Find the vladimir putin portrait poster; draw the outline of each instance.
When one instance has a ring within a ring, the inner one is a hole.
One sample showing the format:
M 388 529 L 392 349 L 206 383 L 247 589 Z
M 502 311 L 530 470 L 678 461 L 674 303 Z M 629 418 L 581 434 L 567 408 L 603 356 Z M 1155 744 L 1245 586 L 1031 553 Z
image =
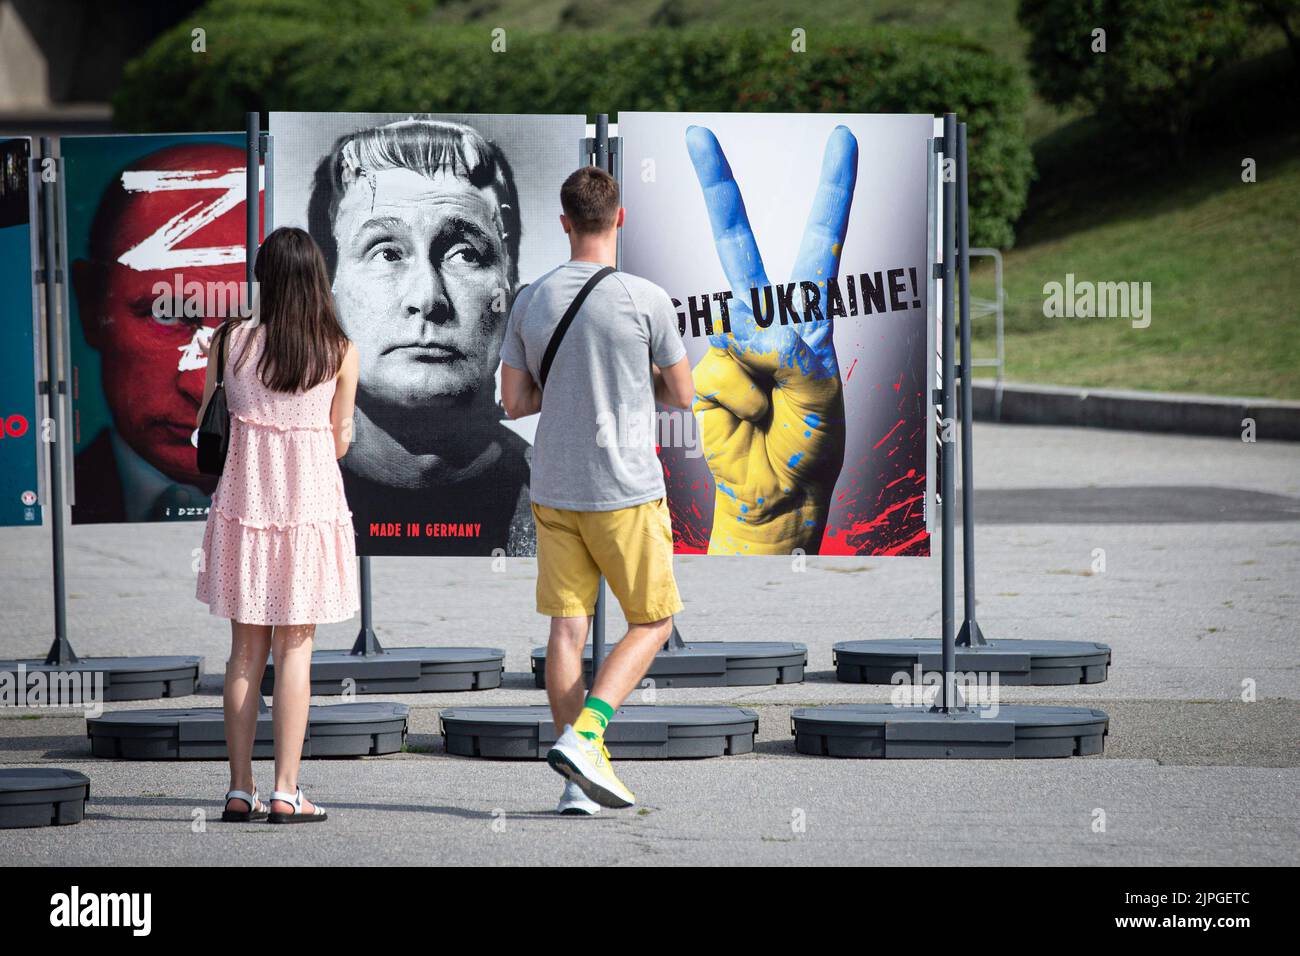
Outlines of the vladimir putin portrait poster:
M 246 192 L 244 137 L 239 134 L 179 134 L 169 135 L 73 136 L 61 138 L 66 202 L 66 258 L 71 276 L 70 319 L 75 496 L 71 514 L 74 523 L 204 520 L 217 478 L 198 472 L 196 418 L 204 388 L 207 358 L 204 353 L 218 324 L 248 304 L 245 290 Z
M 358 347 L 361 361 L 352 446 L 340 463 L 362 555 L 533 555 L 536 546 L 528 490 L 531 435 L 536 421 L 508 422 L 499 402 L 500 349 L 511 305 L 520 288 L 569 259 L 568 241 L 560 226 L 559 184 L 578 166 L 586 120 L 581 116 L 271 113 L 270 126 L 274 144 L 273 225 L 307 227 L 324 251 L 344 331 Z

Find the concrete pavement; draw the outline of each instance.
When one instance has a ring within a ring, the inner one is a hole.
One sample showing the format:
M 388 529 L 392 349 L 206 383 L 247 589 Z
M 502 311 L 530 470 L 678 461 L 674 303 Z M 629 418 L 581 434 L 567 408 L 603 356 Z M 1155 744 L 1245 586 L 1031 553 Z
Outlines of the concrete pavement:
M 505 686 L 483 693 L 395 696 L 413 707 L 408 752 L 393 757 L 305 763 L 303 785 L 335 814 L 319 835 L 197 822 L 218 809 L 226 775 L 222 764 L 120 764 L 89 759 L 82 718 L 48 711 L 0 712 L 0 765 L 72 766 L 91 776 L 93 798 L 86 822 L 70 829 L 0 832 L 0 862 L 131 863 L 720 863 L 1300 863 L 1300 644 L 1296 627 L 1300 558 L 1300 445 L 1064 428 L 979 424 L 976 432 L 979 619 L 987 636 L 1099 640 L 1115 650 L 1111 679 L 1104 684 L 1062 688 L 1002 688 L 1004 701 L 1094 704 L 1112 715 L 1105 756 L 1067 761 L 905 762 L 840 761 L 796 756 L 789 732 L 789 710 L 803 704 L 886 700 L 890 688 L 835 683 L 830 646 L 846 638 L 939 636 L 938 560 L 810 558 L 801 571 L 788 559 L 679 558 L 679 580 L 687 608 L 679 623 L 687 640 L 796 640 L 810 647 L 807 681 L 769 688 L 659 689 L 658 703 L 740 703 L 760 712 L 759 748 L 752 755 L 706 761 L 624 763 L 624 777 L 645 802 L 641 811 L 608 812 L 591 822 L 552 817 L 559 780 L 541 764 L 492 763 L 448 757 L 437 734 L 437 710 L 453 704 L 542 703 L 528 671 L 528 652 L 544 638 L 544 621 L 532 612 L 533 561 L 374 559 L 376 629 L 384 644 L 480 644 L 506 649 Z M 200 693 L 175 704 L 217 706 L 229 626 L 194 600 L 193 556 L 202 525 L 72 527 L 67 535 L 69 634 L 81 654 L 202 654 L 207 675 Z M 0 657 L 42 656 L 51 636 L 49 535 L 46 529 L 1 529 L 0 560 L 8 597 L 0 611 Z M 356 622 L 320 628 L 319 647 L 349 646 Z M 262 789 L 271 787 L 268 763 L 258 765 Z M 586 825 L 581 842 L 559 840 Z M 611 636 L 622 621 L 612 601 Z

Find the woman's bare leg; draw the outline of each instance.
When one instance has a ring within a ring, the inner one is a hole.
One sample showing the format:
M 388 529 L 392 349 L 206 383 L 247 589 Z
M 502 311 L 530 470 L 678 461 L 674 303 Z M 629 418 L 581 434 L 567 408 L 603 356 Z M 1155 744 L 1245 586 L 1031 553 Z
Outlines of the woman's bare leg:
M 275 744 L 275 789 L 292 793 L 297 789 L 299 767 L 308 720 L 310 697 L 310 669 L 315 624 L 275 626 L 272 645 L 275 669 L 273 708 L 273 720 Z M 293 807 L 282 801 L 273 801 L 271 807 L 273 812 L 290 813 Z M 314 805 L 304 798 L 302 812 L 310 814 L 314 809 Z
M 272 627 L 265 625 L 246 624 L 232 620 L 232 648 L 225 676 L 223 697 L 225 733 L 230 764 L 230 789 L 252 792 L 255 787 L 251 761 L 254 744 L 261 684 L 272 640 Z M 244 809 L 242 800 L 227 804 L 228 808 L 240 811 Z

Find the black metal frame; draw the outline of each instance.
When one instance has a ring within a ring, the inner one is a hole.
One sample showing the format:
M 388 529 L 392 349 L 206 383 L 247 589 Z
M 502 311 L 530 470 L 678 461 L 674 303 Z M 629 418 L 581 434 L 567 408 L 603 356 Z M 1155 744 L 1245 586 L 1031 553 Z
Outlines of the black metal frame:
M 56 176 L 51 180 L 39 176 L 41 196 L 41 219 L 43 259 L 42 270 L 44 289 L 46 348 L 46 380 L 43 384 L 48 400 L 48 411 L 55 440 L 49 456 L 49 480 L 53 570 L 55 635 L 45 659 L 45 665 L 77 664 L 80 660 L 67 636 L 64 529 L 63 524 L 62 441 L 66 440 L 60 425 L 60 411 L 67 384 L 59 374 L 58 321 L 58 284 L 59 278 L 56 227 L 56 192 L 62 181 L 62 158 L 56 160 Z M 41 137 L 41 161 L 53 159 L 53 138 Z

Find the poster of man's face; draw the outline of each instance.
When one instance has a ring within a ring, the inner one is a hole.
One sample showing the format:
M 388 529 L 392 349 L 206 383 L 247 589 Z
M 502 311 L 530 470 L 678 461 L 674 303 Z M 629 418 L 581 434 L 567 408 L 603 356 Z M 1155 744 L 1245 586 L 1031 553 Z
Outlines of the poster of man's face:
M 568 259 L 569 246 L 560 224 L 559 186 L 578 164 L 586 120 L 580 116 L 496 116 L 411 114 L 271 113 L 269 126 L 274 144 L 273 225 L 306 227 L 324 251 L 342 326 L 359 351 L 360 369 L 352 445 L 341 463 L 361 554 L 452 555 L 533 554 L 536 546 L 527 490 L 532 422 L 508 423 L 499 403 L 500 349 L 511 304 L 520 288 Z
M 674 300 L 696 385 L 695 420 L 659 432 L 678 553 L 926 555 L 930 546 L 925 505 L 931 465 L 929 386 L 928 143 L 934 120 L 924 115 L 625 113 L 619 114 L 625 208 L 621 268 L 660 283 Z
M 246 191 L 244 140 L 240 133 L 64 137 L 62 141 L 67 219 L 66 256 L 72 279 L 70 341 L 73 369 L 73 432 L 76 451 L 73 523 L 187 520 L 204 519 L 216 479 L 197 471 L 195 419 L 202 399 L 207 361 L 201 350 L 223 319 L 239 310 L 245 277 Z

